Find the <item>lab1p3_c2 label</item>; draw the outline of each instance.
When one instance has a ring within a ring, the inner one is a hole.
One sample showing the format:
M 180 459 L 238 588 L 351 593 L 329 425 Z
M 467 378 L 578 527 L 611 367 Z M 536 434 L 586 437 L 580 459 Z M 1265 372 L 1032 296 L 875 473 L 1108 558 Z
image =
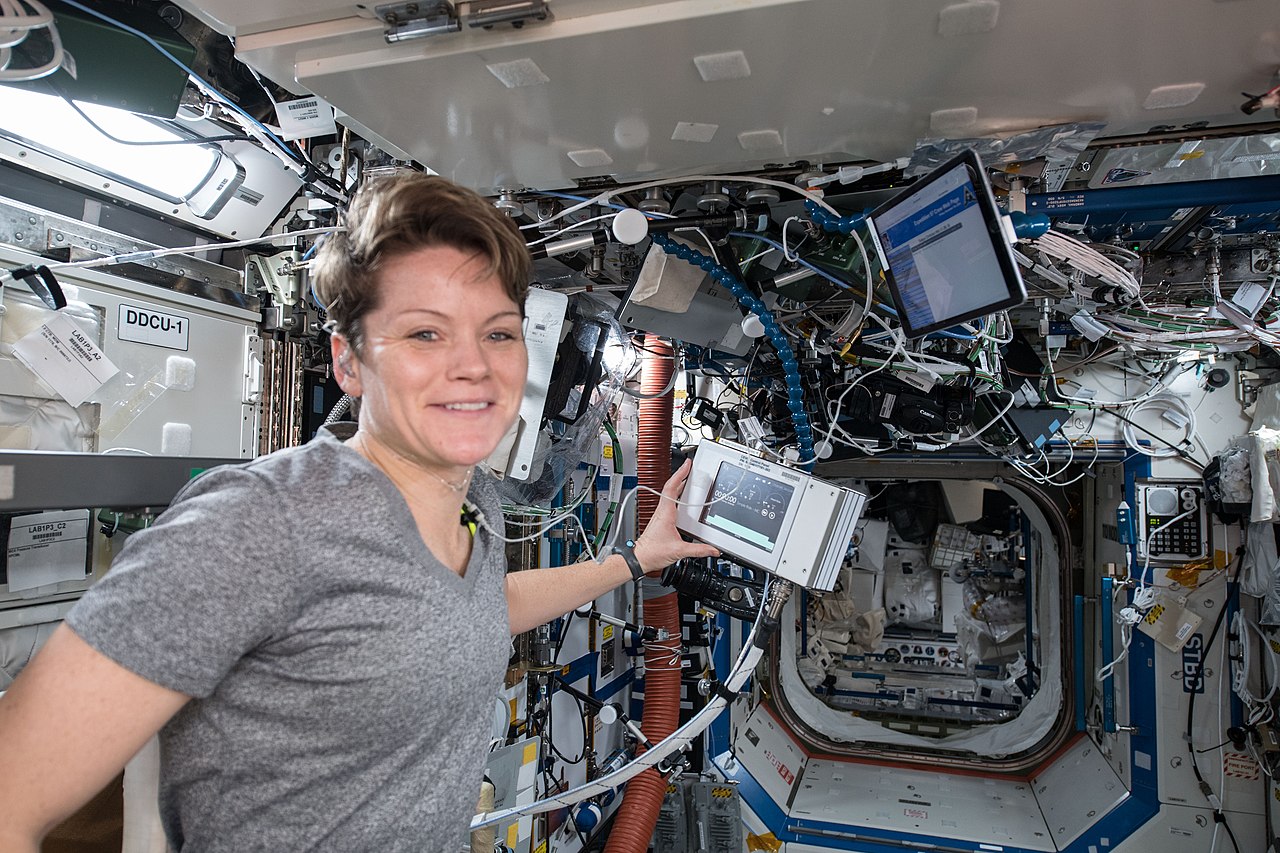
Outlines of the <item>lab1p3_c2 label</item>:
M 118 319 L 117 336 L 119 340 L 134 342 L 184 351 L 189 349 L 190 317 L 156 311 L 152 309 L 121 303 L 118 309 Z

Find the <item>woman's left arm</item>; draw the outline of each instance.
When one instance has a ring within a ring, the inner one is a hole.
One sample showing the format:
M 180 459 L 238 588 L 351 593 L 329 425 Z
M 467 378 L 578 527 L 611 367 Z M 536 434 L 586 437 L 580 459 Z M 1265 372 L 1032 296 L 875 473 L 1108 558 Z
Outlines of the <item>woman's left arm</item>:
M 622 556 L 615 554 L 607 557 L 603 562 L 587 561 L 554 568 L 513 572 L 506 577 L 510 632 L 514 635 L 530 630 L 597 598 L 632 578 L 630 568 Z M 647 576 L 657 575 L 667 566 L 680 559 L 716 556 L 720 552 L 711 545 L 683 540 L 676 526 L 676 500 L 681 494 L 692 463 L 688 460 L 664 485 L 660 503 L 634 547 L 635 555 Z

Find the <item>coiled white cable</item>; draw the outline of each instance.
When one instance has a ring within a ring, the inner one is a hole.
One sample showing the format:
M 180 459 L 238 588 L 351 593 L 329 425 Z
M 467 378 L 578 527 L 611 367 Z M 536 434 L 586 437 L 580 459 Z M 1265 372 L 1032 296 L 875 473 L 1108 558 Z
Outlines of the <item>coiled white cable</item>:
M 1151 409 L 1161 411 L 1162 417 L 1171 422 L 1176 423 L 1180 420 L 1185 433 L 1183 440 L 1179 444 L 1191 446 L 1198 435 L 1195 412 L 1185 399 L 1173 394 L 1158 394 L 1135 403 L 1124 414 L 1125 421 L 1122 426 L 1122 435 L 1128 447 L 1137 452 L 1151 457 L 1162 458 L 1180 455 L 1179 447 L 1173 442 L 1157 447 L 1150 447 L 1139 444 L 1134 427 L 1129 421 L 1134 421 L 1140 411 Z
M 65 56 L 61 40 L 51 12 L 38 0 L 0 0 L 0 83 L 23 82 L 37 80 L 53 74 L 62 66 Z M 12 48 L 20 44 L 34 31 L 47 28 L 52 48 L 52 56 L 44 65 L 28 68 L 7 68 L 12 59 Z

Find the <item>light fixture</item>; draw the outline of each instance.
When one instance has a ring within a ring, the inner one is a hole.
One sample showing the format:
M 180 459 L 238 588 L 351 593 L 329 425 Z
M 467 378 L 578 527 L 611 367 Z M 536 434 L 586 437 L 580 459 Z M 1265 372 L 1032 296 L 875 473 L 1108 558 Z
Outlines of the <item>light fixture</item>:
M 13 86 L 0 86 L 0 136 L 174 203 L 185 202 L 195 215 L 207 218 L 216 214 L 243 181 L 244 169 L 214 144 L 198 144 L 198 138 L 187 136 L 161 122 L 122 110 L 89 103 L 76 103 L 82 113 L 61 97 Z M 132 145 L 127 142 L 170 142 L 179 144 L 157 145 Z

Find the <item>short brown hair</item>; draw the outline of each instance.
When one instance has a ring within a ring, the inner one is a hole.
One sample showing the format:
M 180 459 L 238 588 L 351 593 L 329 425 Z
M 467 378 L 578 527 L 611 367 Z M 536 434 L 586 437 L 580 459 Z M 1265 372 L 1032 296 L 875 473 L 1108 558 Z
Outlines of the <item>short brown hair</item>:
M 347 338 L 358 357 L 362 353 L 363 318 L 379 304 L 377 271 L 392 257 L 426 247 L 449 247 L 474 253 L 489 260 L 484 274 L 496 276 L 503 284 L 507 294 L 523 310 L 530 272 L 531 257 L 515 223 L 481 196 L 442 177 L 414 172 L 406 172 L 368 182 L 354 195 L 340 225 L 346 227 L 327 236 L 319 248 L 311 272 L 317 297 L 326 310 L 331 329 Z

